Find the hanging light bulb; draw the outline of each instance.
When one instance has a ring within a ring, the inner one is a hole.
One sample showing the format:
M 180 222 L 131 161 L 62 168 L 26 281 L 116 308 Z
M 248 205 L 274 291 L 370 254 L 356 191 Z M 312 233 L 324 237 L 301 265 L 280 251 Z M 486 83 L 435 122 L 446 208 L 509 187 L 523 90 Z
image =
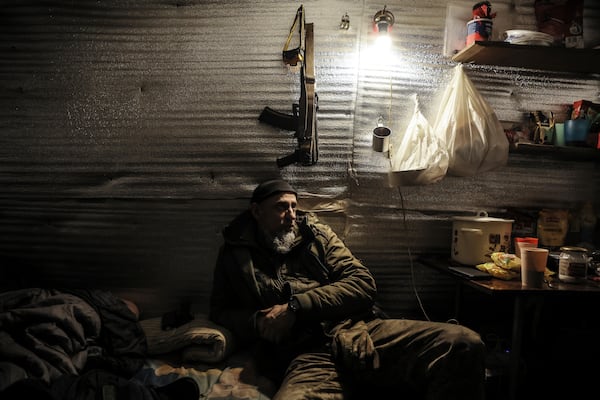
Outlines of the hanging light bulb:
M 378 11 L 373 18 L 374 28 L 376 32 L 380 35 L 387 35 L 391 29 L 395 21 L 395 17 L 390 11 L 386 9 L 388 5 L 385 5 L 383 9 Z
M 375 45 L 379 51 L 383 52 L 387 52 L 391 47 L 391 39 L 390 32 L 391 28 L 394 23 L 395 19 L 394 15 L 388 10 L 386 5 L 384 8 L 376 13 L 373 18 L 373 25 L 374 31 L 377 33 L 377 37 L 375 41 Z

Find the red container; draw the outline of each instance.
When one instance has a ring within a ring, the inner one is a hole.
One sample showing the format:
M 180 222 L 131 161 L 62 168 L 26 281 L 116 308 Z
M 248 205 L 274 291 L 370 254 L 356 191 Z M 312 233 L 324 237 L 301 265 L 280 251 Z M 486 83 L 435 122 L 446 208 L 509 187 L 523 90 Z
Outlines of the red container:
M 492 36 L 493 20 L 488 18 L 477 18 L 472 20 L 467 23 L 467 32 L 466 45 L 468 46 L 476 41 L 485 41 L 489 40 Z

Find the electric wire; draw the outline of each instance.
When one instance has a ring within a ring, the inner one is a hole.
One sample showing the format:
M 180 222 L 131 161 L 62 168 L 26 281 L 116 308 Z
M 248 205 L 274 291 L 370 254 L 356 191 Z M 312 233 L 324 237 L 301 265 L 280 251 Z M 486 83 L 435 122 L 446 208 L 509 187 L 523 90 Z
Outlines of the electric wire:
M 413 291 L 418 303 L 420 309 L 427 321 L 432 321 L 426 311 L 421 298 L 417 289 L 416 284 L 415 270 L 411 251 L 411 247 L 410 242 L 407 246 L 407 252 L 409 260 L 411 277 L 411 283 Z M 398 193 L 400 197 L 401 208 L 404 231 L 408 233 L 408 226 L 406 214 L 406 209 L 404 203 L 404 197 L 400 187 L 398 187 Z

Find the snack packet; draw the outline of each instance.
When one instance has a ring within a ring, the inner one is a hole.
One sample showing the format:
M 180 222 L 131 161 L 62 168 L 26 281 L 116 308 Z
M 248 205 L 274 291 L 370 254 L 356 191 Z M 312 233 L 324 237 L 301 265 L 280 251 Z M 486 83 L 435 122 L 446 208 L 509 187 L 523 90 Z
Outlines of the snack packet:
M 520 272 L 521 266 L 521 262 L 520 258 L 513 254 L 502 252 L 495 252 L 491 254 L 491 258 L 495 265 L 507 270 L 513 271 Z
M 487 262 L 480 264 L 476 265 L 476 268 L 481 271 L 487 272 L 495 278 L 506 280 L 511 280 L 520 277 L 520 273 L 503 268 L 497 265 L 493 262 Z

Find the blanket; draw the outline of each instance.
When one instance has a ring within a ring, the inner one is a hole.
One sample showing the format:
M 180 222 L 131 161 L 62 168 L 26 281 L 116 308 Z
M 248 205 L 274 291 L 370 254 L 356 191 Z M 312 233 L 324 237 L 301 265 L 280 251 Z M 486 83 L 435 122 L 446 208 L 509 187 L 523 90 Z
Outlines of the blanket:
M 160 386 L 174 382 L 183 378 L 192 378 L 197 385 L 201 399 L 224 400 L 269 400 L 276 389 L 268 380 L 257 375 L 253 371 L 243 367 L 209 368 L 203 371 L 192 367 L 174 367 L 156 360 L 149 360 L 146 368 L 142 369 L 133 379 L 151 387 Z
M 47 384 L 64 375 L 79 375 L 85 368 L 96 367 L 109 368 L 125 375 L 133 375 L 143 364 L 143 357 L 146 353 L 146 344 L 145 337 L 136 317 L 122 300 L 108 292 L 93 290 L 63 290 L 35 288 L 0 293 L 0 392 L 14 383 L 26 379 L 39 379 Z

